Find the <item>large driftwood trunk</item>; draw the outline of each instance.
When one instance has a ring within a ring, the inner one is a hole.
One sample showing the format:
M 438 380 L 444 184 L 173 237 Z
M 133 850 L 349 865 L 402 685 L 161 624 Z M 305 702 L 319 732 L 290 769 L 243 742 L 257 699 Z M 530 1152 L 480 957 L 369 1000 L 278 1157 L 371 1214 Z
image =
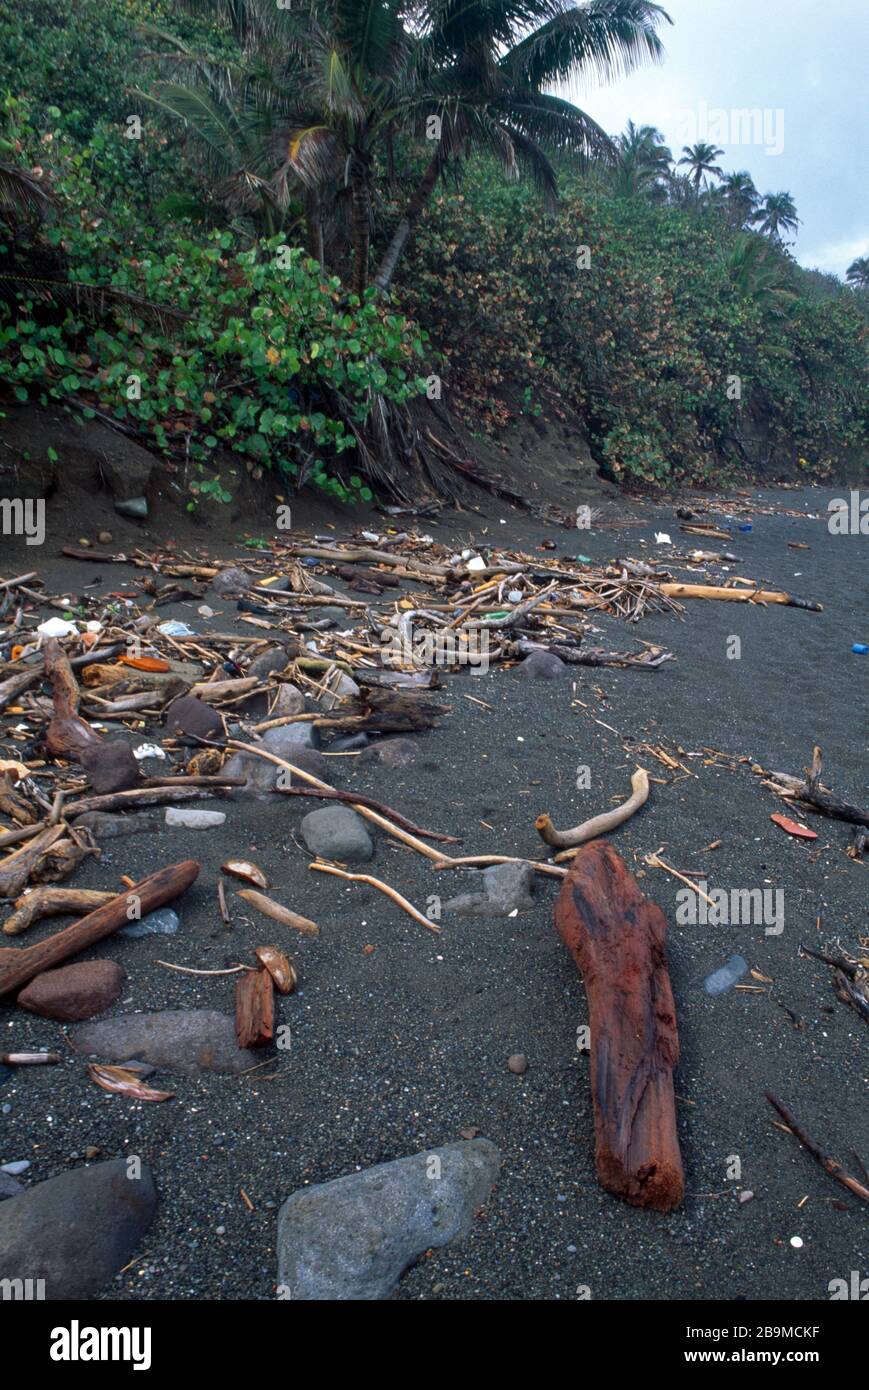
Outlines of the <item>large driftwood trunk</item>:
M 661 909 L 644 897 L 622 859 L 607 841 L 597 840 L 578 851 L 555 906 L 555 925 L 581 970 L 589 1005 L 591 1079 L 595 1121 L 597 1175 L 604 1188 L 634 1205 L 668 1211 L 680 1204 L 684 1193 L 684 1179 L 676 1127 L 673 1073 L 679 1054 L 675 1006 L 665 958 L 666 921 Z

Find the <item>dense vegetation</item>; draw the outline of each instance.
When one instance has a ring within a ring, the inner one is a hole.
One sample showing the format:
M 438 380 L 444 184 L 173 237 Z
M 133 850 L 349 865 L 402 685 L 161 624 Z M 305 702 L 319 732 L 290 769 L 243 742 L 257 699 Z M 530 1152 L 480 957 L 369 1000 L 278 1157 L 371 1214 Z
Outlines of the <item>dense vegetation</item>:
M 740 470 L 801 468 L 819 477 L 869 454 L 869 266 L 854 261 L 847 283 L 799 269 L 785 245 L 799 218 L 788 193 L 759 194 L 745 173 L 724 174 L 713 146 L 694 146 L 674 158 L 655 130 L 631 127 L 613 142 L 579 110 L 547 93 L 553 82 L 584 66 L 610 78 L 659 55 L 660 10 L 645 0 L 539 0 L 405 4 L 384 0 L 286 0 L 280 8 L 254 0 L 78 0 L 37 0 L 0 18 L 0 402 L 54 401 L 134 427 L 152 447 L 193 464 L 195 490 L 220 497 L 221 450 L 343 496 L 366 496 L 421 460 L 433 478 L 410 407 L 436 376 L 472 432 L 497 431 L 520 409 L 579 417 L 599 463 L 614 477 L 654 482 L 719 480 Z

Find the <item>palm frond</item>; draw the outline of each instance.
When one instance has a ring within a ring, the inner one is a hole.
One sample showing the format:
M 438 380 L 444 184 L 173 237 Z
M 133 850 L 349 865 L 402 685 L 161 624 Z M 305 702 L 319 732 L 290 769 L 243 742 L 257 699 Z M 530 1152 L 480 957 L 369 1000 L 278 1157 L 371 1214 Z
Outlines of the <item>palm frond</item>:
M 664 8 L 647 0 L 590 0 L 581 6 L 566 0 L 553 0 L 549 7 L 557 13 L 509 49 L 500 62 L 501 69 L 509 73 L 514 81 L 539 87 L 558 82 L 574 81 L 586 74 L 592 74 L 602 83 L 630 73 L 647 62 L 661 62 L 665 50 L 657 29 L 662 22 L 672 23 Z
M 50 191 L 44 187 L 38 177 L 22 167 L 5 162 L 0 162 L 0 214 L 18 222 L 27 219 L 44 219 L 51 215 L 55 207 L 55 200 Z

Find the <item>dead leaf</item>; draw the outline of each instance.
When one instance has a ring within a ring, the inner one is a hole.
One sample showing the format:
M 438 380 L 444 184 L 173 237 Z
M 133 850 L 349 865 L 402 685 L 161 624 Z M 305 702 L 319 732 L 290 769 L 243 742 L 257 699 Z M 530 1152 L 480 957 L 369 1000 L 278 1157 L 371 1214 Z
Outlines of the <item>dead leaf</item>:
M 121 1094 L 140 1100 L 158 1102 L 174 1098 L 175 1093 L 158 1091 L 144 1085 L 136 1073 L 123 1067 L 96 1064 L 90 1063 L 88 1067 L 88 1074 L 97 1085 L 110 1092 Z

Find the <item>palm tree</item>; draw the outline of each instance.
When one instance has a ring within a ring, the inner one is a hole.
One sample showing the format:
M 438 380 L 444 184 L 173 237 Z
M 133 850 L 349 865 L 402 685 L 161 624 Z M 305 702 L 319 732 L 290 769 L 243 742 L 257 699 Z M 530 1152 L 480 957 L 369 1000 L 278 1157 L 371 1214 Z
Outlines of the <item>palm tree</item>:
M 785 317 L 791 310 L 797 295 L 787 275 L 787 261 L 761 236 L 752 231 L 739 235 L 725 261 L 725 268 L 732 285 L 740 298 L 753 302 L 762 312 L 775 317 Z
M 863 289 L 869 289 L 869 255 L 854 260 L 848 268 L 846 275 L 847 281 L 856 288 Z
M 760 201 L 760 196 L 751 176 L 747 171 L 740 171 L 723 175 L 720 191 L 725 205 L 735 225 L 741 228 L 751 221 Z
M 683 147 L 683 156 L 678 162 L 680 166 L 687 166 L 694 186 L 695 195 L 699 196 L 700 186 L 702 180 L 706 175 L 713 174 L 718 177 L 722 177 L 722 171 L 715 161 L 725 151 L 705 142 L 699 142 L 694 145 Z
M 782 232 L 795 231 L 800 224 L 794 200 L 788 192 L 782 192 L 775 194 L 766 194 L 752 219 L 761 233 L 777 244 L 782 242 Z
M 630 119 L 624 133 L 616 138 L 617 160 L 615 183 L 616 190 L 622 196 L 635 196 L 642 194 L 661 195 L 664 191 L 664 181 L 669 177 L 672 155 L 662 133 L 656 128 L 648 125 L 638 127 Z
M 428 93 L 418 107 L 421 116 L 437 116 L 441 136 L 381 261 L 374 282 L 381 292 L 389 287 L 402 252 L 441 175 L 451 165 L 456 169 L 473 147 L 493 152 L 511 177 L 525 167 L 545 193 L 554 198 L 557 188 L 556 178 L 548 153 L 567 152 L 581 160 L 600 159 L 612 164 L 616 157 L 615 145 L 584 111 L 547 90 L 591 70 L 600 80 L 609 80 L 664 57 L 658 26 L 671 20 L 661 6 L 646 0 L 432 0 L 418 7 L 425 12 L 429 63 Z

